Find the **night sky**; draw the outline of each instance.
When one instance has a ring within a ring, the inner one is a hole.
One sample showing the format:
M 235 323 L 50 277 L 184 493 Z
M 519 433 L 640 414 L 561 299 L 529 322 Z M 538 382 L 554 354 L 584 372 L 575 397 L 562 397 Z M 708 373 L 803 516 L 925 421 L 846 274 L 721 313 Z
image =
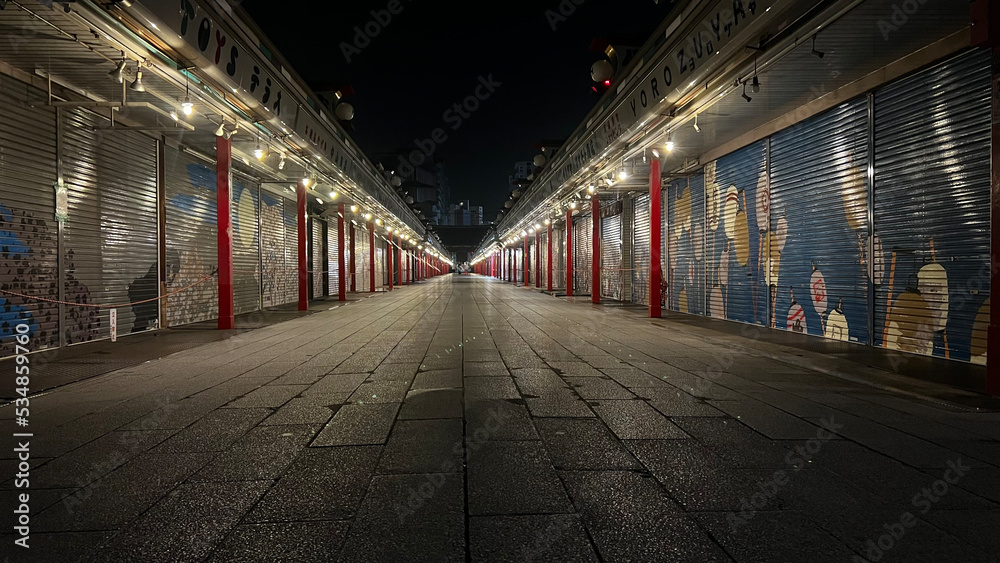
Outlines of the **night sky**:
M 353 85 L 356 94 L 348 99 L 356 108 L 353 137 L 369 155 L 398 148 L 415 149 L 414 139 L 428 139 L 435 128 L 443 128 L 448 138 L 436 148 L 435 156 L 443 157 L 454 200 L 466 199 L 484 207 L 484 219 L 493 221 L 507 194 L 507 180 L 515 161 L 531 159 L 538 151 L 534 146 L 543 139 L 565 139 L 599 100 L 591 93 L 590 66 L 603 55 L 589 51 L 591 40 L 614 32 L 635 33 L 646 39 L 666 16 L 668 7 L 649 0 L 614 1 L 610 0 L 563 0 L 562 6 L 576 9 L 552 28 L 545 12 L 559 13 L 560 0 L 470 3 L 467 12 L 454 2 L 400 2 L 402 10 L 358 53 L 352 50 L 350 63 L 346 60 L 341 43 L 354 44 L 355 26 L 363 28 L 372 20 L 371 10 L 386 10 L 389 0 L 310 3 L 318 6 L 293 10 L 271 0 L 243 0 L 244 7 L 300 75 L 313 86 L 325 83 Z M 456 103 L 475 93 L 480 77 L 490 78 L 501 85 L 454 129 L 459 120 L 444 113 Z M 284 3 L 300 7 L 306 2 Z

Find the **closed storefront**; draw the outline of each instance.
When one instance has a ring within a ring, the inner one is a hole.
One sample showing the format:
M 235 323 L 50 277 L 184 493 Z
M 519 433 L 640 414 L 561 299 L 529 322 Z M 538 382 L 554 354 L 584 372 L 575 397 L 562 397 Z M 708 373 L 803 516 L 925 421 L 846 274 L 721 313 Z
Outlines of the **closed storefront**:
M 311 231 L 309 250 L 309 255 L 310 261 L 309 265 L 311 294 L 311 298 L 315 299 L 324 297 L 326 294 L 324 290 L 326 286 L 325 281 L 325 235 L 326 225 L 324 220 L 318 217 L 314 217 L 310 219 Z
M 335 215 L 329 218 L 329 226 L 326 237 L 327 251 L 326 249 L 327 263 L 326 269 L 327 275 L 327 281 L 329 294 L 335 296 L 339 295 L 339 282 L 340 278 L 339 263 L 339 255 L 340 249 L 338 241 L 339 235 L 338 227 L 340 218 Z M 345 271 L 347 268 L 347 246 L 345 241 Z
M 543 231 L 540 236 L 540 258 L 541 256 L 540 264 L 541 286 L 545 290 L 548 286 L 549 275 L 548 272 L 549 265 L 548 248 L 548 231 Z
M 705 314 L 704 263 L 705 203 L 704 176 L 693 176 L 687 179 L 670 182 L 667 186 L 664 194 L 666 217 L 663 227 L 668 268 L 669 297 L 667 305 L 671 310 L 696 314 Z
M 232 195 L 234 290 L 234 302 L 236 315 L 259 310 L 261 306 L 260 231 L 260 207 L 259 186 L 249 178 L 234 174 Z
M 990 281 L 990 59 L 987 52 L 978 51 L 958 57 L 874 92 L 874 230 L 879 241 L 876 262 L 875 343 L 884 347 L 915 353 L 985 363 Z
M 585 295 L 590 294 L 592 286 L 592 259 L 593 251 L 592 240 L 593 236 L 591 215 L 587 214 L 579 217 L 574 217 L 573 224 L 573 256 L 574 268 L 573 279 L 575 288 L 574 295 Z
M 295 201 L 285 197 L 279 192 L 262 189 L 260 200 L 261 225 L 262 301 L 264 307 L 271 307 L 298 300 L 297 277 L 297 239 L 295 211 Z
M 381 290 L 388 282 L 388 276 L 386 266 L 386 240 L 380 235 L 376 233 L 375 238 L 376 249 L 375 252 L 375 264 L 376 290 Z
M 61 154 L 64 182 L 68 192 L 68 217 L 64 226 L 63 266 L 66 273 L 65 301 L 105 304 L 127 304 L 157 298 L 158 292 L 157 145 L 153 139 L 135 131 L 105 129 L 111 122 L 82 108 L 61 110 Z M 110 310 L 67 306 L 63 329 L 66 345 L 111 336 Z M 117 334 L 124 334 L 155 328 L 158 317 L 157 301 L 117 308 Z M 202 263 L 200 255 L 181 263 L 175 252 L 171 270 L 175 275 L 172 289 L 184 287 L 211 275 L 215 262 Z M 195 175 L 177 193 L 191 196 L 176 205 L 190 204 L 189 225 L 196 230 L 203 229 L 200 197 L 214 198 L 214 193 Z M 217 295 L 217 283 L 210 279 L 177 296 L 181 301 L 178 307 L 199 321 L 199 313 L 212 314 L 200 308 L 205 295 Z
M 370 268 L 371 262 L 369 232 L 367 229 L 361 226 L 355 226 L 356 254 L 356 290 L 359 292 L 369 292 L 371 277 Z
M 59 228 L 55 219 L 56 147 L 56 111 L 45 105 L 45 93 L 5 77 L 0 77 L 0 288 L 14 293 L 59 300 L 58 244 Z M 59 305 L 0 292 L 0 358 L 14 355 L 16 327 L 20 322 L 28 325 L 31 337 L 30 348 L 36 350 L 59 345 Z M 73 272 L 66 272 L 66 288 L 75 290 L 73 295 L 83 303 L 91 303 L 99 289 L 80 284 Z M 95 311 L 68 307 L 67 312 L 84 320 L 94 317 L 91 322 L 100 323 Z M 66 255 L 74 255 L 72 247 L 67 247 Z
M 869 301 L 868 264 L 869 233 L 867 176 L 868 106 L 866 98 L 858 98 L 774 135 L 770 140 L 771 172 L 770 225 L 762 225 L 761 241 L 766 257 L 762 262 L 767 270 L 771 296 L 768 326 L 853 342 L 868 342 Z
M 536 285 L 537 277 L 537 253 L 536 255 L 537 248 L 534 237 L 531 235 L 528 248 L 529 255 L 528 256 L 528 264 L 529 278 L 526 283 L 532 286 Z
M 218 265 L 216 195 L 216 174 L 214 164 L 191 154 L 166 146 L 165 153 L 165 189 L 167 280 L 167 291 L 173 293 L 167 300 L 167 326 L 176 326 L 218 318 L 218 290 L 217 277 L 185 290 L 189 286 L 215 271 Z
M 634 224 L 632 254 L 632 301 L 636 303 L 649 304 L 650 254 L 650 198 L 648 194 L 637 197 L 634 201 Z
M 703 176 L 691 178 L 690 189 L 693 198 L 698 184 L 704 182 L 704 213 L 699 215 L 697 203 L 692 202 L 690 237 L 693 264 L 706 275 L 704 287 L 707 291 L 707 313 L 713 317 L 763 325 L 767 318 L 768 290 L 761 252 L 768 227 L 769 190 L 765 165 L 766 143 L 761 141 L 724 156 L 706 165 Z M 707 257 L 705 269 L 701 270 L 702 255 Z
M 601 268 L 600 291 L 602 297 L 618 300 L 623 300 L 623 287 L 622 278 L 623 273 L 622 262 L 622 208 L 623 202 L 620 200 L 602 209 L 602 215 L 606 215 L 600 221 L 601 239 Z

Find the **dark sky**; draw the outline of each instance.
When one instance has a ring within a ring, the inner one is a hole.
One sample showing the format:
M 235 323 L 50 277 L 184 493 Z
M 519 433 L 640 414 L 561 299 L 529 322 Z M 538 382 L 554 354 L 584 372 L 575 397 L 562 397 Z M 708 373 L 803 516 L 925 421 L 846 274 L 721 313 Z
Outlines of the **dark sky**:
M 299 9 L 277 9 L 275 0 L 243 0 L 243 5 L 298 73 L 309 83 L 350 84 L 356 92 L 349 100 L 356 108 L 353 137 L 368 154 L 405 147 L 415 150 L 414 139 L 427 139 L 435 128 L 443 128 L 448 138 L 436 148 L 435 156 L 443 156 L 452 191 L 452 200 L 469 199 L 473 205 L 484 205 L 485 220 L 493 220 L 506 197 L 508 177 L 515 161 L 531 159 L 538 151 L 534 146 L 543 139 L 565 139 L 599 100 L 590 93 L 589 66 L 603 55 L 589 51 L 591 40 L 614 32 L 637 33 L 646 38 L 667 15 L 667 6 L 647 0 L 572 0 L 481 2 L 416 2 L 401 0 L 402 10 L 347 62 L 340 43 L 354 44 L 355 26 L 363 28 L 372 20 L 371 10 L 386 10 L 389 0 L 342 2 L 284 2 Z M 445 111 L 475 92 L 480 77 L 490 77 L 501 85 L 455 130 L 456 120 L 446 121 Z M 576 10 L 552 28 L 545 11 L 559 14 L 560 1 Z

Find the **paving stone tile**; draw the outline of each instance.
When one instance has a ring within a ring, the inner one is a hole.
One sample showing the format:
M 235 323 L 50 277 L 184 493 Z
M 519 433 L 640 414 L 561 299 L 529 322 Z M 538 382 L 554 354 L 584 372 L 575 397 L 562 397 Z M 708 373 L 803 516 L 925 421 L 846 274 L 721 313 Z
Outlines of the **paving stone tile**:
M 230 534 L 209 559 L 210 563 L 239 563 L 251 561 L 292 561 L 304 563 L 320 563 L 330 561 L 331 555 L 338 552 L 346 537 L 350 522 L 328 521 L 313 521 L 311 522 L 288 522 L 257 524 L 241 524 L 235 527 Z
M 157 453 L 196 452 L 217 452 L 225 449 L 272 413 L 270 409 L 256 408 L 245 409 L 220 409 L 210 413 L 187 428 L 175 434 L 152 450 Z
M 498 440 L 538 440 L 539 437 L 525 406 L 504 400 L 467 400 L 465 410 L 466 432 L 467 440 L 479 443 Z
M 343 405 L 312 442 L 311 446 L 335 446 L 384 444 L 399 408 L 399 404 L 391 403 L 385 404 Z
M 517 389 L 512 378 L 506 377 L 469 377 L 464 380 L 465 395 L 466 399 L 470 400 L 485 399 L 519 399 L 521 396 Z
M 549 361 L 548 364 L 560 374 L 564 377 L 604 377 L 604 374 L 585 362 L 579 361 L 563 362 L 555 361 L 557 362 Z
M 538 442 L 491 441 L 484 443 L 474 452 L 468 454 L 468 505 L 470 515 L 569 513 L 572 509 L 562 485 L 543 446 Z
M 509 376 L 510 372 L 502 361 L 491 361 L 475 362 L 467 360 L 463 365 L 463 375 L 467 377 L 496 376 Z
M 599 561 L 577 515 L 550 515 L 481 516 L 469 518 L 469 549 L 472 562 L 519 562 L 578 563 Z
M 535 420 L 535 425 L 557 469 L 564 470 L 578 470 L 582 469 L 595 470 L 624 469 L 642 470 L 641 466 L 616 437 L 598 419 L 567 419 L 551 418 Z
M 325 376 L 316 383 L 303 392 L 304 397 L 311 394 L 330 393 L 352 393 L 367 379 L 369 374 L 365 373 L 333 373 Z
M 413 390 L 408 393 L 399 413 L 399 419 L 462 418 L 462 389 L 434 389 L 432 390 Z
M 342 563 L 403 561 L 436 563 L 465 562 L 465 526 L 463 480 L 461 474 L 432 474 L 428 475 L 388 475 L 375 477 L 354 521 L 338 560 Z
M 243 481 L 275 479 L 284 471 L 294 458 L 310 441 L 319 429 L 319 425 L 299 425 L 297 426 L 259 426 L 238 440 L 227 450 L 218 455 L 212 462 L 189 479 L 192 481 Z
M 582 399 L 589 400 L 612 399 L 632 399 L 636 396 L 631 392 L 612 380 L 603 376 L 599 377 L 565 377 L 564 379 Z
M 398 403 L 402 402 L 406 395 L 409 384 L 402 381 L 380 381 L 376 382 L 366 382 L 360 385 L 348 400 L 349 403 L 358 404 L 389 403 Z
M 593 409 L 601 419 L 605 421 L 614 433 L 621 439 L 655 439 L 686 438 L 690 436 L 665 417 L 642 400 L 625 400 L 621 401 L 607 400 L 594 404 Z
M 261 425 L 287 425 L 314 424 L 325 425 L 332 417 L 339 406 L 332 407 L 314 404 L 309 400 L 298 398 L 294 398 L 261 422 Z
M 694 516 L 720 543 L 737 561 L 765 563 L 775 561 L 810 561 L 835 563 L 851 561 L 854 553 L 838 540 L 797 511 L 762 511 L 753 514 L 752 518 L 744 519 L 737 513 L 701 513 Z
M 413 382 L 412 389 L 429 389 L 458 388 L 462 388 L 462 372 L 459 370 L 433 370 L 418 373 Z
M 345 446 L 332 448 L 309 448 L 296 458 L 286 471 L 247 517 L 248 522 L 277 522 L 311 520 L 342 520 L 351 518 L 355 515 L 374 473 L 382 446 Z
M 462 470 L 464 453 L 463 442 L 463 422 L 459 419 L 437 419 L 435 420 L 400 420 L 394 426 L 382 456 L 378 471 L 383 474 L 402 473 L 454 473 Z

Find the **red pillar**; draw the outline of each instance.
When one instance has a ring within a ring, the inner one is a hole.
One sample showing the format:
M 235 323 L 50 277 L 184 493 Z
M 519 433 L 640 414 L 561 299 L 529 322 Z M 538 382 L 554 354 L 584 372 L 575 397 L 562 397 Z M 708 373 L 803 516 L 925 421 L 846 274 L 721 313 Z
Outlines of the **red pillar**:
M 535 232 L 535 284 L 536 288 L 541 288 L 541 262 L 540 258 L 541 254 L 540 239 L 540 229 Z
M 547 230 L 547 290 L 551 292 L 553 289 L 553 244 L 552 240 L 553 236 L 553 228 L 550 220 Z
M 566 280 L 566 296 L 573 296 L 573 251 L 572 253 L 573 236 L 572 209 L 567 209 L 566 218 L 566 233 L 565 240 L 566 248 L 565 252 Z
M 348 223 L 349 233 L 350 261 L 349 266 L 350 278 L 350 292 L 357 292 L 356 281 L 356 258 L 355 253 L 356 247 L 355 242 L 355 227 L 353 222 Z
M 345 255 L 345 243 L 344 239 L 345 231 L 345 224 L 346 216 L 344 203 L 338 204 L 338 236 L 337 240 L 338 248 L 338 271 L 339 275 L 338 292 L 338 298 L 341 302 L 346 300 L 346 296 Z
M 397 282 L 400 287 L 404 284 L 405 280 L 404 275 L 404 261 L 403 240 L 402 236 L 397 236 L 398 241 L 397 245 L 398 255 L 398 277 Z
M 595 196 L 591 198 L 592 210 L 592 249 L 592 303 L 599 304 L 601 291 L 600 288 L 600 267 L 601 263 L 600 244 L 600 225 L 601 221 L 600 214 L 600 203 L 599 198 Z
M 387 252 L 386 252 L 388 279 L 388 290 L 393 291 L 394 272 L 393 274 L 393 258 L 392 233 L 387 233 Z
M 650 168 L 650 221 L 649 230 L 650 234 L 649 295 L 649 318 L 660 318 L 662 313 L 661 306 L 661 287 L 662 281 L 661 258 L 661 162 L 657 159 L 653 159 Z
M 304 311 L 308 310 L 308 270 L 306 240 L 307 234 L 306 211 L 306 187 L 300 182 L 297 187 L 297 230 L 298 236 L 297 240 L 298 248 L 298 311 Z
M 370 258 L 369 263 L 370 285 L 370 292 L 374 293 L 376 289 L 375 276 L 375 246 L 374 227 L 372 223 L 368 222 L 366 226 L 368 230 L 369 240 L 369 250 Z
M 217 246 L 219 270 L 218 286 L 219 290 L 219 310 L 218 329 L 223 330 L 235 329 L 234 306 L 234 279 L 232 250 L 233 246 L 232 240 L 231 193 L 231 141 L 223 137 L 217 137 Z
M 529 242 L 528 236 L 526 233 L 524 240 L 524 247 L 522 259 L 523 259 L 523 279 L 524 287 L 529 288 L 530 286 L 529 265 L 530 267 Z

